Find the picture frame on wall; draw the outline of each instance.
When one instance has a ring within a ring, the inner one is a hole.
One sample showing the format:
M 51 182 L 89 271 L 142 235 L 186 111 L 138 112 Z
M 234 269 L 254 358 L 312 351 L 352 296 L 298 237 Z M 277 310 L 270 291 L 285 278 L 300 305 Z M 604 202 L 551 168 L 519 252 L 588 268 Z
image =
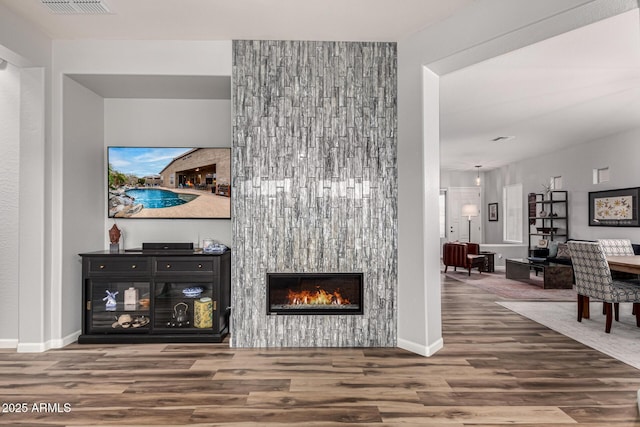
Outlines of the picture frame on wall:
M 488 206 L 488 220 L 491 221 L 498 221 L 498 204 L 497 202 L 495 203 L 489 203 Z
M 589 226 L 630 227 L 636 227 L 640 226 L 638 210 L 640 191 L 640 187 L 629 188 L 603 191 L 593 192 L 589 192 Z

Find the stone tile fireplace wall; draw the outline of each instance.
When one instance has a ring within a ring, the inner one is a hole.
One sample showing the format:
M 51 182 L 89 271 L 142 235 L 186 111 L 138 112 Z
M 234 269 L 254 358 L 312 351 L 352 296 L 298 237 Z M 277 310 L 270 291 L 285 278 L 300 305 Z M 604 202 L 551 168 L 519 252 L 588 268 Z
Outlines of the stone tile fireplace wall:
M 397 244 L 397 169 L 396 43 L 378 43 L 283 41 L 233 41 L 233 60 L 232 226 L 233 236 L 232 287 L 232 345 L 238 347 L 396 346 Z M 360 272 L 364 273 L 364 315 L 267 315 L 266 304 L 266 273 Z

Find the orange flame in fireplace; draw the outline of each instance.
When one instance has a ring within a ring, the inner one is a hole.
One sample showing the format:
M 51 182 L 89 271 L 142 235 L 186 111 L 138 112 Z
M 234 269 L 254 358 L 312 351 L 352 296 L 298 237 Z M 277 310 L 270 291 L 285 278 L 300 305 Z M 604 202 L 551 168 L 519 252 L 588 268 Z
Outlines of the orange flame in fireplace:
M 323 289 L 318 288 L 314 291 L 306 290 L 296 292 L 292 290 L 288 290 L 288 301 L 289 305 L 346 305 L 351 303 L 348 299 L 343 297 L 338 289 L 331 293 L 330 293 Z

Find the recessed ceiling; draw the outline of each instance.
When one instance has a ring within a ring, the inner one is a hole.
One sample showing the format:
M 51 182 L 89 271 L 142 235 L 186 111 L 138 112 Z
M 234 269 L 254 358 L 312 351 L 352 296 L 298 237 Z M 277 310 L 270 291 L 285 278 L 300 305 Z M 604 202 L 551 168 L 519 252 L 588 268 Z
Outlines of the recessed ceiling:
M 444 19 L 463 7 L 471 4 L 473 0 L 223 0 L 103 0 L 112 14 L 96 15 L 65 15 L 53 14 L 38 0 L 0 0 L 4 4 L 18 14 L 33 22 L 53 39 L 192 40 L 268 39 L 287 40 L 396 41 L 433 23 Z
M 441 168 L 453 170 L 473 170 L 473 164 L 483 164 L 484 171 L 528 158 L 535 157 L 571 146 L 640 127 L 640 21 L 638 9 L 621 14 L 446 75 L 441 78 Z M 516 136 L 510 140 L 491 141 L 499 136 Z
M 141 98 L 164 99 L 231 99 L 231 78 L 227 76 L 172 76 L 150 75 L 106 75 L 68 74 L 67 76 L 104 98 Z

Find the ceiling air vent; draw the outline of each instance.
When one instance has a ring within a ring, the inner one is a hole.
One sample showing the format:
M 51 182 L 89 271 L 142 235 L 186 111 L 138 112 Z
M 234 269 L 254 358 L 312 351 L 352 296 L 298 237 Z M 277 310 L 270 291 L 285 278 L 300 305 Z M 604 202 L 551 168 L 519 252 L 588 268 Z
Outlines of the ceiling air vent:
M 108 8 L 104 1 L 105 0 L 40 0 L 42 4 L 46 6 L 52 13 L 59 14 L 111 14 L 112 12 Z

